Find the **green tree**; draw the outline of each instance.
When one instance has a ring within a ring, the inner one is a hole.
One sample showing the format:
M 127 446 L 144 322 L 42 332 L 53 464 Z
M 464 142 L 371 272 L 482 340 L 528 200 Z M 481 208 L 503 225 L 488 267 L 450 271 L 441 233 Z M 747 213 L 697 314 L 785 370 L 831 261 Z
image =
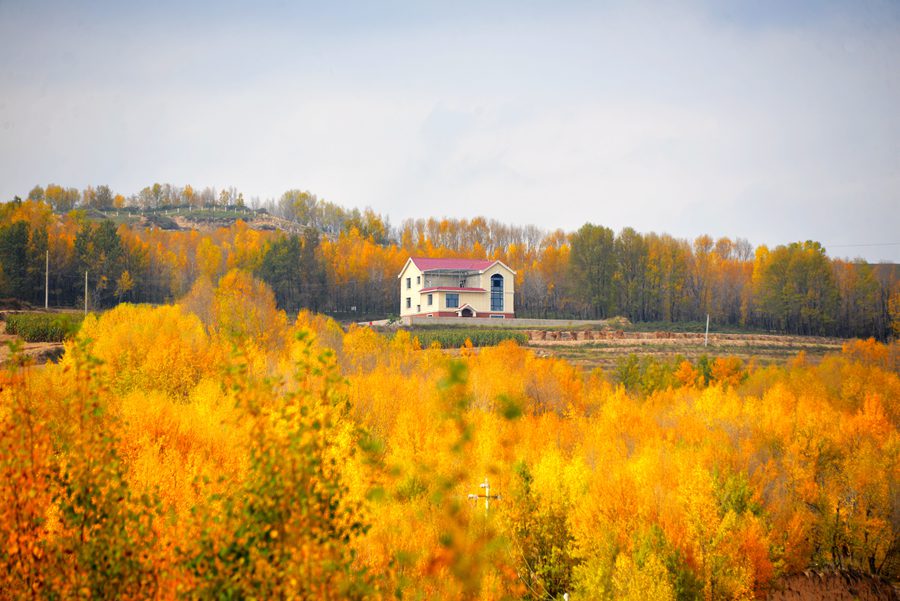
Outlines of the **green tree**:
M 115 226 L 111 221 L 106 220 L 97 225 L 88 222 L 84 223 L 75 238 L 75 250 L 80 274 L 88 270 L 91 301 L 94 306 L 110 306 L 116 295 L 116 284 L 119 280 L 126 265 L 126 254 Z
M 256 274 L 271 287 L 274 292 L 278 306 L 292 314 L 302 308 L 317 310 L 324 286 L 324 270 L 316 253 L 318 245 L 318 233 L 310 227 L 302 239 L 298 236 L 294 235 L 278 239 L 268 247 Z
M 859 259 L 851 263 L 834 261 L 834 270 L 840 298 L 838 333 L 843 336 L 868 337 L 874 335 L 879 338 L 884 339 L 886 332 L 879 312 L 880 286 L 872 266 Z
M 624 228 L 615 241 L 615 256 L 616 264 L 614 276 L 617 294 L 617 311 L 623 313 L 633 321 L 646 320 L 646 293 L 647 247 L 643 237 L 632 228 Z
M 13 297 L 34 302 L 43 296 L 44 283 L 43 279 L 45 263 L 44 254 L 48 246 L 47 230 L 43 227 L 33 227 L 24 221 L 17 221 L 0 227 L 0 296 Z
M 825 253 L 825 249 L 817 242 L 808 241 L 779 247 L 763 255 L 754 278 L 757 308 L 766 322 L 782 330 L 800 334 L 824 334 L 833 332 L 839 305 L 839 296 L 831 263 Z
M 370 208 L 366 208 L 362 213 L 357 209 L 353 209 L 349 214 L 343 225 L 343 230 L 349 232 L 352 228 L 356 228 L 364 238 L 370 238 L 377 244 L 385 245 L 389 242 L 389 232 L 390 226 L 381 216 L 377 214 Z
M 307 191 L 293 189 L 285 192 L 278 201 L 278 211 L 281 216 L 287 219 L 292 220 L 304 225 L 317 226 L 317 210 L 318 200 L 316 196 Z
M 609 315 L 614 297 L 613 282 L 615 259 L 614 235 L 611 229 L 587 223 L 571 236 L 570 272 L 573 288 L 573 296 L 584 303 L 590 316 L 604 318 Z
M 518 565 L 518 572 L 527 592 L 525 599 L 555 599 L 572 589 L 574 568 L 579 561 L 572 555 L 573 537 L 569 530 L 566 516 L 568 508 L 537 496 L 532 489 L 533 476 L 525 463 L 519 463 L 516 467 L 516 478 L 510 500 L 510 508 L 506 516 L 508 530 L 516 550 Z
M 100 185 L 95 189 L 94 196 L 94 205 L 95 207 L 104 209 L 113 207 L 114 195 L 108 185 Z
M 257 274 L 274 292 L 278 306 L 289 312 L 295 312 L 300 309 L 301 284 L 303 277 L 301 269 L 301 261 L 302 245 L 298 236 L 292 235 L 277 240 L 270 245 L 266 251 Z
M 10 297 L 23 298 L 27 294 L 28 284 L 27 271 L 28 251 L 28 223 L 19 221 L 0 228 L 0 294 Z
M 28 200 L 39 201 L 43 201 L 44 199 L 45 192 L 43 187 L 39 185 L 35 185 L 31 190 L 28 195 Z

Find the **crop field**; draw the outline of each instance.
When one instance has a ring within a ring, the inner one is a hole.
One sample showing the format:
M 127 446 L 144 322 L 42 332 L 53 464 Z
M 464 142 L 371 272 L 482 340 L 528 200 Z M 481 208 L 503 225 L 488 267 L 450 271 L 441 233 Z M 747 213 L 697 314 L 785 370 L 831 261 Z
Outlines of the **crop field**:
M 23 312 L 21 313 L 4 313 L 0 319 L 0 366 L 10 357 L 11 345 L 16 347 L 16 351 L 22 356 L 39 363 L 58 358 L 62 353 L 64 340 L 76 335 L 82 320 L 81 312 Z
M 512 340 L 520 344 L 526 344 L 529 338 L 525 332 L 499 329 L 475 328 L 459 328 L 423 329 L 412 330 L 412 335 L 417 338 L 421 347 L 426 348 L 435 343 L 446 349 L 463 347 L 467 341 L 474 347 L 493 346 L 507 340 Z

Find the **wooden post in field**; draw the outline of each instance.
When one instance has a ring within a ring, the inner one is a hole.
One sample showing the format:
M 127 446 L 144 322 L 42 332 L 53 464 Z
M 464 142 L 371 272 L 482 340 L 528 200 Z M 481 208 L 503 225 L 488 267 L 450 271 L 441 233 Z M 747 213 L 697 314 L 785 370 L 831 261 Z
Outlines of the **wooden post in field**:
M 49 249 L 46 252 L 45 277 L 45 309 L 48 309 L 49 295 Z
M 706 327 L 704 346 L 708 346 L 709 323 L 709 314 L 707 314 Z
M 84 300 L 84 315 L 87 316 L 88 300 L 88 272 L 86 269 L 85 273 L 85 277 Z

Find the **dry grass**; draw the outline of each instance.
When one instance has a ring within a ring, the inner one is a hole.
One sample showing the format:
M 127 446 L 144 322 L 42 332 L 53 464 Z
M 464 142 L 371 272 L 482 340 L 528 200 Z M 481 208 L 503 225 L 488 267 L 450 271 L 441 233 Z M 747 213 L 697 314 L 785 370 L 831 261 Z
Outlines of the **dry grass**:
M 613 369 L 618 359 L 629 354 L 648 355 L 664 360 L 679 356 L 693 360 L 703 355 L 718 356 L 735 356 L 746 362 L 752 360 L 762 364 L 776 363 L 781 364 L 794 357 L 803 350 L 810 361 L 817 362 L 827 353 L 838 352 L 845 341 L 841 339 L 816 337 L 745 334 L 720 334 L 710 335 L 709 344 L 705 346 L 703 334 L 685 334 L 670 336 L 662 332 L 624 332 L 621 337 L 599 340 L 531 340 L 527 345 L 541 355 L 563 358 L 588 370 L 599 367 L 605 370 Z

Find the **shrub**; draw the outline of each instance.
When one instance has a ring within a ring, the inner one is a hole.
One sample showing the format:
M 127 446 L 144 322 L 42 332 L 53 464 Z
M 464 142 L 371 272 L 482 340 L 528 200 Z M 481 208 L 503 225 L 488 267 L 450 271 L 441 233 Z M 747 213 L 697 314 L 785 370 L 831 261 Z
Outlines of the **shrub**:
M 16 335 L 28 342 L 61 342 L 72 337 L 78 332 L 83 319 L 83 315 L 68 313 L 64 314 L 42 313 L 19 313 L 7 315 L 6 320 L 7 324 L 6 329 L 7 333 Z
M 671 362 L 650 356 L 639 357 L 633 353 L 617 359 L 615 373 L 615 380 L 631 392 L 638 392 L 644 395 L 649 395 L 656 391 L 691 383 L 696 380 L 697 376 L 694 372 L 690 362 L 686 362 L 688 367 L 683 367 L 684 360 L 677 355 Z

